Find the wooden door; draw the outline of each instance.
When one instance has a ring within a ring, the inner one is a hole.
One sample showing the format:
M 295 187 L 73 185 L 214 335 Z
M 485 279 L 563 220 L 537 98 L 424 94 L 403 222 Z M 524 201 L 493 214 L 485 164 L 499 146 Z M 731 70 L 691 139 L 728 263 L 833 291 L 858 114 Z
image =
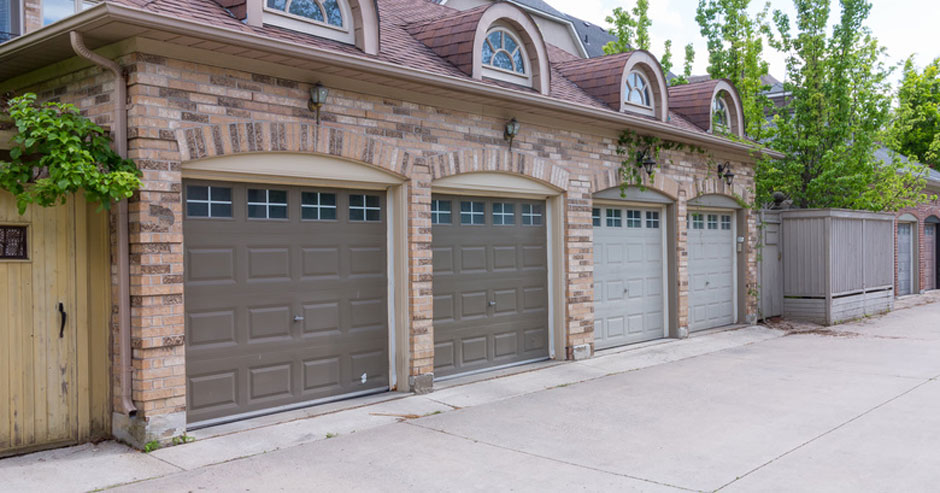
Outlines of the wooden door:
M 79 319 L 87 316 L 86 307 L 78 308 L 76 266 L 76 251 L 76 222 L 84 224 L 84 216 L 77 221 L 75 199 L 70 199 L 67 204 L 48 208 L 32 207 L 22 216 L 18 214 L 12 196 L 0 192 L 0 231 L 6 232 L 0 243 L 6 249 L 0 253 L 0 456 L 41 447 L 76 442 L 79 430 L 76 375 Z M 107 347 L 97 349 L 106 352 Z

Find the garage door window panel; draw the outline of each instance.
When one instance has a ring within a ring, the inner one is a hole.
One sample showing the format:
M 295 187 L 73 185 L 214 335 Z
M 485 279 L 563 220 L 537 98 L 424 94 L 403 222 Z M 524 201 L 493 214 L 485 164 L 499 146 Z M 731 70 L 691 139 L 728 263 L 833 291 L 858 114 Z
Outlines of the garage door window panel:
M 642 228 L 642 212 L 638 210 L 627 210 L 627 219 L 626 223 L 628 228 Z
M 601 209 L 599 208 L 593 208 L 592 211 L 592 222 L 593 226 L 598 227 L 602 226 L 601 215 Z
M 495 202 L 493 205 L 493 225 L 515 225 L 515 208 L 513 203 L 505 203 Z
M 381 198 L 376 195 L 364 195 L 357 194 L 349 196 L 349 220 L 355 222 L 381 222 Z
M 717 230 L 718 228 L 718 215 L 712 214 L 710 214 L 706 217 L 708 218 L 707 227 L 708 230 Z
M 542 205 L 538 204 L 522 204 L 522 224 L 530 226 L 538 226 L 542 225 Z
M 622 227 L 622 217 L 621 210 L 617 209 L 606 209 L 606 223 L 607 227 Z
M 485 206 L 484 202 L 466 201 L 461 201 L 461 225 L 485 225 Z
M 729 231 L 732 229 L 731 226 L 731 216 L 729 215 L 722 215 L 721 218 L 721 229 L 724 230 Z
M 452 224 L 452 203 L 448 200 L 432 200 L 431 213 L 432 224 Z
M 337 213 L 336 194 L 332 193 L 316 192 L 305 192 L 301 192 L 301 219 L 306 220 L 331 221 L 337 219 Z
M 646 211 L 646 228 L 657 229 L 659 228 L 659 212 L 653 211 Z
M 186 213 L 188 218 L 232 218 L 232 189 L 227 187 L 205 186 L 195 186 L 191 185 L 186 187 Z
M 287 190 L 260 189 L 253 189 L 249 188 L 247 196 L 248 217 L 252 219 L 288 219 Z

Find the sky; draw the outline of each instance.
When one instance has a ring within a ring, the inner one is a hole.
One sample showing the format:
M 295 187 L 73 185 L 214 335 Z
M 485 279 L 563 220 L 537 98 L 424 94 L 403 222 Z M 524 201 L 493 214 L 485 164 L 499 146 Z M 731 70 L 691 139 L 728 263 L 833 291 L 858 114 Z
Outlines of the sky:
M 869 26 L 882 45 L 888 49 L 888 61 L 892 64 L 903 62 L 909 55 L 916 54 L 915 62 L 920 68 L 940 55 L 940 0 L 871 0 L 872 8 L 868 21 Z M 695 46 L 696 56 L 693 74 L 706 74 L 707 54 L 705 42 L 701 36 L 695 18 L 698 0 L 650 0 L 649 16 L 653 23 L 650 30 L 653 53 L 659 58 L 662 54 L 664 41 L 672 38 L 674 71 L 681 71 L 684 55 L 684 46 L 691 42 Z M 549 4 L 559 10 L 606 27 L 605 17 L 617 6 L 632 10 L 637 0 L 546 0 Z M 770 74 L 781 80 L 785 74 L 785 61 L 783 55 L 765 45 L 765 57 L 770 62 Z M 771 10 L 782 10 L 789 14 L 792 22 L 794 18 L 793 0 L 770 0 Z M 837 21 L 840 10 L 838 0 L 833 0 L 830 16 L 830 23 Z M 763 7 L 765 0 L 751 0 L 751 10 L 758 13 Z

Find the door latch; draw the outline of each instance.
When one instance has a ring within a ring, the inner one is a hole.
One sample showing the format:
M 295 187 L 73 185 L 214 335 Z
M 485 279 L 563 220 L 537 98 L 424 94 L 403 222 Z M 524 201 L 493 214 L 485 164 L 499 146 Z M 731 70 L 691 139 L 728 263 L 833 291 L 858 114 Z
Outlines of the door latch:
M 61 321 L 59 337 L 62 338 L 64 337 L 64 331 L 66 324 L 67 318 L 67 314 L 64 308 L 64 304 L 60 301 L 58 304 L 58 310 L 61 317 Z
M 495 306 L 496 304 L 496 302 L 494 301 L 489 301 L 488 304 L 490 306 Z
M 304 317 L 302 316 L 296 315 L 298 316 L 294 316 L 293 319 L 295 322 L 299 322 L 304 320 Z

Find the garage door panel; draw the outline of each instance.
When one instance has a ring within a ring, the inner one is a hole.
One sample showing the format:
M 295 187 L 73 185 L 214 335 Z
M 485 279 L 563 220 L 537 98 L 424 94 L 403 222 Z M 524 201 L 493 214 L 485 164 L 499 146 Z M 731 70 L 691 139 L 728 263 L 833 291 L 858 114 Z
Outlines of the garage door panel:
M 547 277 L 544 218 L 540 215 L 537 224 L 524 224 L 524 213 L 534 211 L 523 206 L 532 202 L 507 199 L 464 198 L 434 195 L 432 199 L 432 219 L 446 216 L 447 220 L 435 220 L 433 227 L 433 274 L 435 358 L 435 376 L 446 376 L 546 356 L 548 350 L 541 341 L 527 342 L 526 330 L 547 333 L 548 322 L 547 299 Z M 449 203 L 450 214 L 437 214 L 434 204 Z M 540 204 L 538 211 L 544 214 L 544 206 Z
M 689 329 L 693 331 L 728 325 L 734 323 L 734 254 L 735 250 L 734 233 L 731 226 L 733 219 L 733 212 L 703 213 L 691 211 L 688 232 L 689 270 Z
M 348 195 L 362 192 L 342 190 L 320 191 L 334 196 L 325 215 L 330 220 L 316 220 L 315 208 L 305 201 L 301 212 L 301 187 L 266 187 L 287 191 L 287 220 L 246 219 L 246 188 L 266 188 L 262 185 L 202 182 L 195 185 L 232 188 L 232 218 L 185 218 L 184 227 L 186 270 L 187 372 L 190 387 L 188 421 L 196 422 L 363 391 L 382 390 L 388 387 L 388 318 L 384 200 L 377 191 L 364 194 L 380 197 L 378 212 L 366 210 L 361 217 L 381 218 L 377 221 L 351 221 Z M 375 206 L 372 198 L 363 207 Z
M 604 253 L 594 258 L 595 303 L 595 347 L 599 349 L 656 339 L 664 337 L 663 307 L 663 261 L 664 255 L 662 222 L 658 219 L 662 210 L 649 208 L 604 206 L 595 209 L 594 238 L 595 252 L 599 251 Z M 619 222 L 605 219 L 617 216 L 619 211 L 619 217 L 627 219 Z M 651 214 L 655 214 L 656 221 L 645 221 Z

